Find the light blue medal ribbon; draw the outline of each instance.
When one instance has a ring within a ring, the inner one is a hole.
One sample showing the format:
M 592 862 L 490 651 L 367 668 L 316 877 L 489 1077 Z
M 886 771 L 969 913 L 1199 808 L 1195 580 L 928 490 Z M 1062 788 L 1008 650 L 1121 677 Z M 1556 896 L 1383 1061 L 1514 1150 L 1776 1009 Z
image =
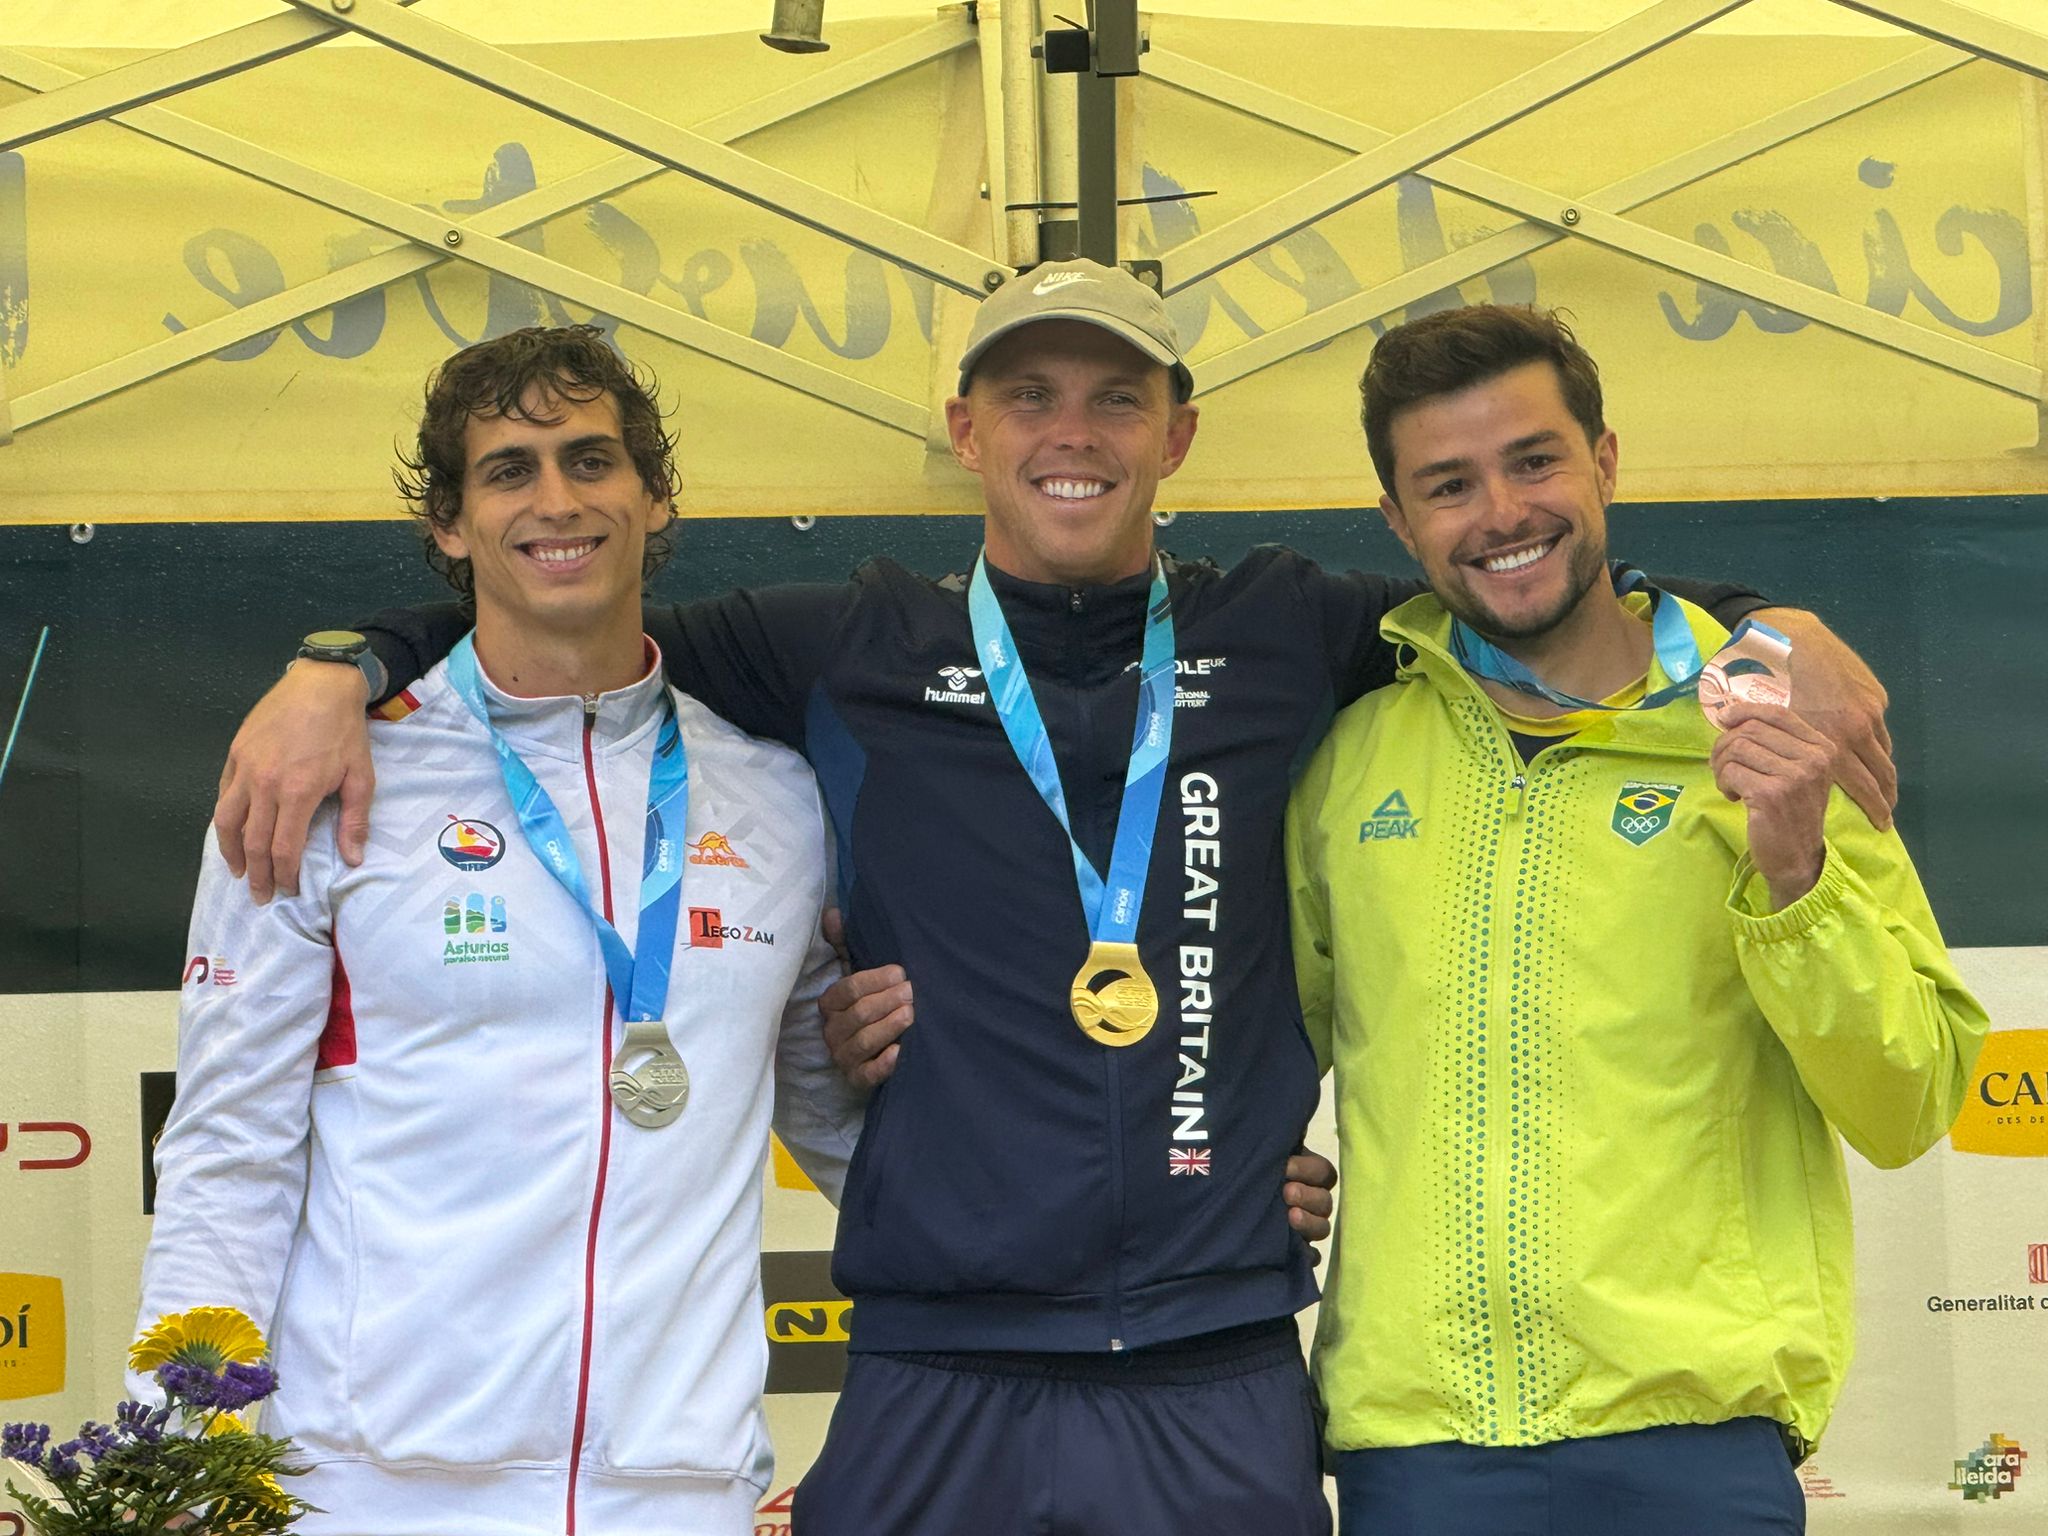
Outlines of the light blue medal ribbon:
M 1695 693 L 1704 664 L 1696 640 L 1679 604 L 1647 581 L 1640 571 L 1624 567 L 1614 572 L 1615 591 L 1622 596 L 1639 590 L 1648 594 L 1652 613 L 1652 638 L 1658 664 L 1669 683 L 1633 704 L 1619 706 L 1581 698 L 1551 687 L 1527 667 L 1458 618 L 1452 625 L 1452 648 L 1455 659 L 1467 672 L 1532 697 L 1542 698 L 1567 711 L 1594 710 L 1614 713 L 1658 708 L 1676 698 Z M 1789 650 L 1790 642 L 1776 630 L 1753 619 L 1744 619 L 1729 638 L 1730 647 L 1754 630 Z
M 1158 1015 L 1158 995 L 1140 960 L 1136 938 L 1173 731 L 1175 641 L 1170 599 L 1162 562 L 1155 557 L 1142 647 L 1139 702 L 1107 883 L 1075 841 L 1053 751 L 1016 642 L 986 575 L 985 558 L 978 556 L 969 590 L 969 612 L 975 646 L 989 687 L 990 698 L 1015 755 L 1067 836 L 1091 948 L 1071 990 L 1070 1005 L 1078 1026 L 1093 1039 L 1112 1047 L 1133 1044 L 1150 1030 Z
M 664 714 L 651 764 L 636 950 L 630 950 L 616 929 L 592 903 L 573 840 L 553 799 L 492 721 L 475 654 L 472 633 L 458 642 L 447 660 L 449 681 L 490 736 L 520 829 L 529 847 L 582 909 L 595 928 L 614 1002 L 627 1026 L 624 1043 L 613 1060 L 609 1089 L 622 1112 L 635 1124 L 654 1129 L 675 1120 L 687 1100 L 690 1080 L 662 1022 L 669 989 L 681 899 L 681 843 L 687 812 L 688 766 L 673 700 L 665 686 L 660 690 Z M 626 1063 L 641 1057 L 652 1058 L 634 1070 Z

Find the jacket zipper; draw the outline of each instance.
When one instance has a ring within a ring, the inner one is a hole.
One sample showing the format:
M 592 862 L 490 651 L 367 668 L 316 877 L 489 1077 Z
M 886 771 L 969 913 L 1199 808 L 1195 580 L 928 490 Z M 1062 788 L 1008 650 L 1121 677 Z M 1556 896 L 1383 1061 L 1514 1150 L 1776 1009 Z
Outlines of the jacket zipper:
M 576 1399 L 568 1473 L 565 1514 L 565 1536 L 575 1536 L 577 1489 L 585 1437 L 594 1331 L 597 1244 L 606 1185 L 612 1120 L 609 1092 L 614 998 L 608 980 L 598 1036 L 600 1128 L 599 1158 L 587 1227 L 582 1325 Z M 596 694 L 584 697 L 583 764 L 598 848 L 603 914 L 607 922 L 614 921 L 607 841 L 594 769 L 592 743 L 598 706 Z

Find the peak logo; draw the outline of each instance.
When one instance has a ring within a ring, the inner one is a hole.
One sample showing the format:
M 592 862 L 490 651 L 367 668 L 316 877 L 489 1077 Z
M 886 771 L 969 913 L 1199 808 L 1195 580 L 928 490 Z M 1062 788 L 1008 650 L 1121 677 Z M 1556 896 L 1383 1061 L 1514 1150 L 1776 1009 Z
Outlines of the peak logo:
M 924 686 L 925 702 L 971 704 L 980 705 L 986 701 L 986 688 L 976 688 L 972 685 L 984 675 L 981 669 L 976 667 L 946 666 L 936 669 L 944 687 Z
M 1360 822 L 1358 842 L 1413 839 L 1420 837 L 1421 819 L 1413 814 L 1403 792 L 1397 789 L 1383 799 L 1370 817 Z
M 65 1383 L 66 1327 L 62 1281 L 55 1277 L 15 1273 L 0 1273 L 0 1401 L 43 1396 L 62 1391 Z
M 745 869 L 750 866 L 725 834 L 715 831 L 705 831 L 697 841 L 686 843 L 691 850 L 688 860 L 691 864 Z
M 1960 1492 L 1965 1501 L 1990 1501 L 2014 1494 L 2028 1454 L 2016 1440 L 1994 1432 L 1980 1447 L 1954 1462 L 1954 1475 L 1949 1485 L 1950 1490 Z
M 1987 1035 L 1960 1112 L 1949 1133 L 1955 1151 L 2002 1157 L 2048 1157 L 2048 1029 L 1994 1030 Z

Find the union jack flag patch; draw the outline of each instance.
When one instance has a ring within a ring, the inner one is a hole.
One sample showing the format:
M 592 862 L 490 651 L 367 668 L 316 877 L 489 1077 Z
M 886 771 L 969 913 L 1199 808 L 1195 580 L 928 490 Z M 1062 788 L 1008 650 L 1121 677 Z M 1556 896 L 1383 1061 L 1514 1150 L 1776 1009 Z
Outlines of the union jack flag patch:
M 1209 1148 L 1196 1149 L 1173 1149 L 1169 1151 L 1169 1175 L 1194 1175 L 1207 1176 L 1211 1173 Z

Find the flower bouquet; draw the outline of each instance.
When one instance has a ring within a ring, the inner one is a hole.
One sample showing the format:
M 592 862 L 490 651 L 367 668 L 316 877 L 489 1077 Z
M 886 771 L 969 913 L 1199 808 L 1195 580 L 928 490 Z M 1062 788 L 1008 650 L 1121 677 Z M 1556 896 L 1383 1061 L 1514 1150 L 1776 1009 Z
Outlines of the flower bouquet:
M 161 1408 L 130 1400 L 118 1405 L 112 1425 L 86 1422 L 73 1439 L 51 1447 L 49 1425 L 13 1422 L 0 1429 L 0 1456 L 30 1470 L 35 1487 L 27 1491 L 6 1483 L 40 1536 L 153 1536 L 174 1530 L 198 1536 L 244 1536 L 287 1531 L 299 1516 L 316 1508 L 286 1492 L 278 1479 L 306 1469 L 286 1463 L 297 1449 L 290 1441 L 249 1432 L 241 1413 L 276 1390 L 277 1376 L 262 1362 L 268 1347 L 250 1318 L 234 1308 L 205 1307 L 165 1316 L 130 1348 L 131 1369 L 154 1372 L 166 1400 Z

